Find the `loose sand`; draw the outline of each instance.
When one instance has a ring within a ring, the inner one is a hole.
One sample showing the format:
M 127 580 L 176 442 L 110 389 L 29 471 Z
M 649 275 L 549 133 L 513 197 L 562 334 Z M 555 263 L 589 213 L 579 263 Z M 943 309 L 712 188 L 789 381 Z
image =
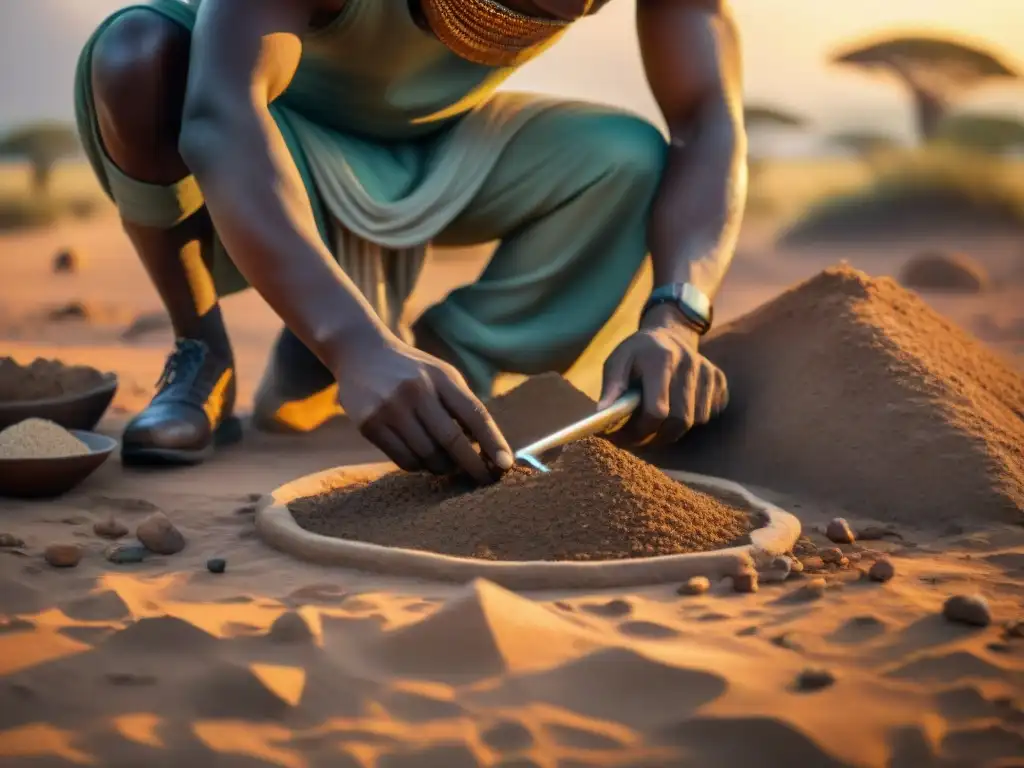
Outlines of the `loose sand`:
M 18 402 L 56 398 L 65 395 L 92 390 L 102 385 L 105 381 L 104 374 L 93 368 L 86 366 L 68 366 L 56 360 L 49 360 L 38 358 L 26 365 L 21 365 L 11 357 L 2 357 L 0 361 L 0 402 Z
M 889 278 L 875 279 L 847 267 L 831 268 L 715 332 L 702 348 L 729 376 L 731 401 L 723 419 L 691 434 L 679 448 L 658 456 L 674 466 L 817 498 L 863 517 L 915 526 L 944 527 L 956 521 L 1024 522 L 1024 378 L 1004 360 Z
M 656 468 L 596 437 L 572 443 L 551 465 L 550 474 L 517 468 L 495 485 L 477 489 L 457 479 L 396 472 L 371 483 L 293 502 L 289 508 L 299 525 L 321 535 L 458 556 L 497 560 L 608 560 L 705 551 L 742 543 L 750 526 L 749 513 L 672 480 Z
M 305 564 L 266 548 L 253 533 L 253 496 L 318 469 L 382 459 L 342 420 L 323 431 L 295 438 L 247 433 L 244 443 L 202 466 L 179 472 L 131 472 L 110 460 L 74 492 L 53 502 L 0 502 L 0 530 L 25 544 L 0 548 L 0 764 L 6 766 L 218 766 L 248 768 L 535 766 L 725 767 L 738 766 L 841 766 L 907 768 L 1017 766 L 1024 751 L 1024 645 L 1002 626 L 1021 615 L 1024 599 L 1024 527 L 999 525 L 967 504 L 955 519 L 957 534 L 902 526 L 882 540 L 843 546 L 856 569 L 762 584 L 759 593 L 738 595 L 718 584 L 696 597 L 676 595 L 679 585 L 588 593 L 513 593 L 482 582 L 459 588 L 375 577 Z M 3 239 L 5 280 L 0 285 L 0 319 L 78 298 L 123 305 L 127 317 L 157 309 L 157 298 L 114 220 Z M 115 435 L 148 399 L 172 341 L 167 331 L 124 346 L 118 329 L 63 324 L 0 337 L 0 347 L 24 364 L 41 355 L 116 370 L 122 385 L 100 431 Z M 756 360 L 759 371 L 733 374 L 735 383 L 756 375 L 766 380 L 772 395 L 759 406 L 770 425 L 776 410 L 792 417 L 797 398 L 819 399 L 808 379 L 835 359 L 817 313 Z M 791 260 L 765 249 L 749 228 L 715 312 L 724 324 L 837 259 L 833 254 Z M 92 526 L 113 516 L 131 530 L 158 509 L 166 513 L 189 540 L 183 553 L 128 565 L 110 564 Z M 247 410 L 278 323 L 251 292 L 225 301 L 240 374 L 240 409 Z M 960 325 L 976 330 L 978 316 L 1006 326 L 1023 317 L 1024 288 L 972 296 L 927 296 Z M 814 410 L 825 437 L 790 445 L 786 434 L 759 443 L 825 468 L 830 456 L 843 464 L 831 477 L 859 469 L 827 442 L 836 426 L 866 417 L 833 398 L 838 414 Z M 995 620 L 980 630 L 949 623 L 940 615 L 947 597 L 981 592 Z M 770 497 L 799 516 L 821 550 L 834 546 L 814 530 L 840 514 L 799 491 Z M 417 306 L 452 289 L 454 271 L 480 267 L 463 259 L 429 264 Z M 879 274 L 892 274 L 910 253 L 880 248 L 845 254 Z M 52 276 L 50 256 L 67 242 L 88 250 L 90 261 L 79 273 Z M 79 542 L 84 556 L 75 569 L 53 569 L 42 558 L 48 544 Z M 806 345 L 819 345 L 824 364 L 779 383 L 769 363 L 814 360 Z M 889 583 L 844 580 L 868 567 L 877 551 L 896 566 Z M 914 457 L 896 432 L 892 472 Z M 849 484 L 877 498 L 879 471 Z M 961 470 L 946 463 L 931 481 L 950 486 Z M 996 246 L 944 245 L 988 257 Z M 206 571 L 211 557 L 228 561 L 222 575 Z M 844 513 L 855 531 L 864 527 L 860 515 Z M 1021 243 L 1008 240 L 1005 251 L 1016 258 Z M 632 321 L 642 296 L 622 314 Z M 834 683 L 808 691 L 808 680 L 827 681 Z M 597 382 L 580 369 L 576 383 Z M 992 342 L 1010 354 L 1015 342 Z
M 88 446 L 63 427 L 45 419 L 31 418 L 20 422 L 0 431 L 0 459 L 35 459 L 68 457 L 88 454 L 90 450 Z

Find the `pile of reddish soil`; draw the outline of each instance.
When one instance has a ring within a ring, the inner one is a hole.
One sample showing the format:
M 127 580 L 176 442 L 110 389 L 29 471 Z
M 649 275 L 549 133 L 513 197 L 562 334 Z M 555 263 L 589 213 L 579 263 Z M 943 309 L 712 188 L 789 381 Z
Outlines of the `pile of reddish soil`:
M 366 484 L 294 501 L 289 508 L 300 526 L 317 534 L 383 545 L 491 560 L 611 560 L 712 550 L 742 542 L 750 527 L 750 514 L 672 480 L 656 468 L 596 437 L 569 445 L 544 474 L 516 468 L 497 484 L 475 489 L 457 479 L 396 472 Z
M 595 413 L 597 404 L 587 395 L 579 390 L 558 373 L 549 373 L 530 378 L 517 387 L 487 403 L 488 410 L 500 428 L 513 450 L 518 450 L 560 429 Z
M 960 293 L 980 293 L 989 287 L 990 279 L 984 268 L 968 255 L 957 253 L 927 252 L 918 255 L 906 264 L 900 274 L 900 281 L 905 287 L 925 291 Z
M 854 269 L 840 267 L 827 270 L 711 335 L 701 348 L 729 377 L 731 405 L 719 420 L 690 433 L 678 447 L 651 457 L 660 464 L 730 478 L 841 505 L 853 514 L 915 526 L 944 526 L 953 521 L 1021 521 L 1024 508 L 1024 379 L 1004 360 L 890 279 L 873 279 Z
M 95 369 L 84 366 L 67 366 L 58 361 L 39 358 L 26 366 L 19 365 L 12 357 L 0 358 L 0 402 L 21 402 L 55 398 L 70 394 L 89 391 L 97 388 L 106 382 L 105 374 Z

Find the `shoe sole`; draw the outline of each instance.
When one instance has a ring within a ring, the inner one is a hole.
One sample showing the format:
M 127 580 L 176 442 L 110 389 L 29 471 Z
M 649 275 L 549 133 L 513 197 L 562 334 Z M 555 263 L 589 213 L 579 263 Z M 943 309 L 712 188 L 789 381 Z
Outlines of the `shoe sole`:
M 193 449 L 133 448 L 123 448 L 121 458 L 123 464 L 131 466 L 191 466 L 199 464 L 212 457 L 216 450 L 240 442 L 243 433 L 241 420 L 233 416 L 222 422 L 215 431 L 213 441 L 202 449 Z

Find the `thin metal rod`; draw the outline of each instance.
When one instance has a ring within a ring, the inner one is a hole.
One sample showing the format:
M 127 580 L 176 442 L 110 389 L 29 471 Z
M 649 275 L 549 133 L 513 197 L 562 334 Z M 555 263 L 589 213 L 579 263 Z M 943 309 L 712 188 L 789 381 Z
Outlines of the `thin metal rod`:
M 538 469 L 541 463 L 538 458 L 548 451 L 584 437 L 605 433 L 620 425 L 633 413 L 640 403 L 641 397 L 639 392 L 629 391 L 609 407 L 566 427 L 519 450 L 515 456 L 516 460 L 525 462 Z

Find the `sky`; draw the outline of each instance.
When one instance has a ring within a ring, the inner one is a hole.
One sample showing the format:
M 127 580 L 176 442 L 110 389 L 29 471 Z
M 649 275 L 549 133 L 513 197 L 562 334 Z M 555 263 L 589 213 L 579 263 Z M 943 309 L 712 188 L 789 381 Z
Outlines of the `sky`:
M 826 129 L 876 126 L 909 136 L 911 123 L 908 103 L 895 83 L 826 65 L 829 52 L 838 46 L 888 30 L 930 30 L 974 37 L 1024 68 L 1024 0 L 855 0 L 733 0 L 743 37 L 747 100 L 773 103 L 804 113 Z M 80 47 L 95 26 L 114 9 L 126 4 L 123 0 L 0 0 L 0 126 L 41 117 L 70 118 L 72 70 Z M 579 23 L 560 43 L 516 74 L 507 87 L 614 103 L 657 119 L 657 111 L 644 81 L 633 22 L 634 0 L 612 0 L 596 17 Z M 1024 87 L 985 91 L 965 106 L 990 106 L 1024 113 Z

